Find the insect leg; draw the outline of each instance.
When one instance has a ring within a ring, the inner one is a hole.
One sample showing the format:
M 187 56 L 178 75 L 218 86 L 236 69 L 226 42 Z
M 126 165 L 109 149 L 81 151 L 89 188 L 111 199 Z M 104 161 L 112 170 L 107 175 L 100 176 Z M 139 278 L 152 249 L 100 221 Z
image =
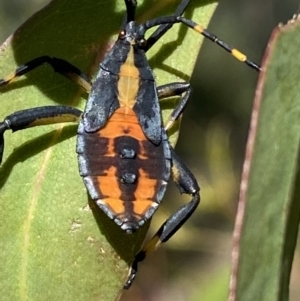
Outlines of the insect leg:
M 7 76 L 3 79 L 0 79 L 0 87 L 7 85 L 12 81 L 38 67 L 43 64 L 49 64 L 53 68 L 55 72 L 57 72 L 66 77 L 70 79 L 79 85 L 83 88 L 88 92 L 90 91 L 92 83 L 87 75 L 83 73 L 76 67 L 65 60 L 53 57 L 47 56 L 42 56 L 37 58 L 36 58 L 19 67 L 13 72 Z
M 147 37 L 147 43 L 144 49 L 146 53 L 161 37 L 174 25 L 169 23 L 170 24 L 163 24 L 158 27 L 151 35 L 148 39 Z M 187 7 L 190 2 L 190 0 L 182 0 L 180 4 L 178 6 L 174 14 L 174 16 L 180 16 L 183 14 Z
M 173 96 L 185 94 L 182 96 L 178 104 L 172 112 L 165 125 L 165 130 L 168 130 L 179 117 L 183 112 L 188 102 L 191 92 L 191 87 L 189 83 L 187 82 L 175 82 L 173 83 L 172 83 L 157 87 L 157 89 L 158 95 L 160 99 Z
M 173 179 L 179 189 L 180 193 L 185 193 L 191 195 L 192 199 L 189 203 L 186 204 L 181 207 L 167 219 L 148 243 L 143 246 L 140 252 L 136 255 L 129 271 L 129 275 L 127 280 L 124 286 L 124 289 L 128 289 L 131 285 L 135 278 L 137 271 L 139 262 L 143 261 L 149 253 L 151 253 L 157 249 L 161 244 L 169 240 L 181 227 L 189 218 L 195 210 L 200 202 L 200 198 L 199 193 L 200 189 L 194 176 L 188 169 L 181 161 L 172 148 L 171 147 L 172 159 L 172 173 Z
M 6 116 L 2 122 L 0 122 L 0 163 L 1 165 L 3 155 L 4 147 L 4 134 L 6 130 L 12 130 L 13 132 L 31 127 L 52 124 L 56 123 L 71 122 L 78 122 L 83 112 L 75 108 L 66 106 L 45 106 L 43 107 L 39 107 L 18 111 L 10 115 Z

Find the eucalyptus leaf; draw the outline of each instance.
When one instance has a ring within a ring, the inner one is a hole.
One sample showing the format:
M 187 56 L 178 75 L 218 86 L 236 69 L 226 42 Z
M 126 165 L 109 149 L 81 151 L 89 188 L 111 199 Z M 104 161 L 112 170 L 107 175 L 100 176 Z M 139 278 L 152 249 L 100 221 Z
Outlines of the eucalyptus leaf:
M 128 272 L 128 264 L 142 245 L 147 229 L 147 225 L 133 235 L 127 235 L 98 209 L 90 200 L 78 172 L 77 159 L 75 151 L 76 125 L 63 124 L 28 129 L 12 134 L 6 132 L 3 162 L 0 171 L 0 206 L 1 210 L 0 235 L 0 277 L 1 299 L 10 301 L 31 300 L 102 300 L 106 301 L 115 300 L 120 293 Z M 113 44 L 123 19 L 125 7 L 123 1 L 91 0 L 53 0 L 50 4 L 27 21 L 0 48 L 0 73 L 3 78 L 17 67 L 34 58 L 45 54 L 67 60 L 92 77 L 106 52 Z M 83 109 L 88 95 L 70 81 L 57 74 L 48 66 L 42 66 L 0 90 L 1 119 L 15 111 L 39 106 L 60 104 L 75 106 Z M 182 25 L 176 25 L 149 52 L 149 61 L 154 71 L 158 84 L 188 80 L 193 69 L 202 38 L 196 33 Z M 136 21 L 141 22 L 155 16 L 172 14 L 180 1 L 139 1 Z M 193 1 L 184 15 L 206 26 L 217 4 L 203 1 Z M 162 103 L 163 115 L 168 116 L 175 103 Z M 178 134 L 178 127 L 171 131 L 173 144 Z
M 293 19 L 289 24 L 277 27 L 272 34 L 266 51 L 258 84 L 253 109 L 252 118 L 242 179 L 239 205 L 235 228 L 233 258 L 233 266 L 231 280 L 230 301 L 261 301 L 284 301 L 289 299 L 289 282 L 300 217 L 299 186 L 299 174 L 298 169 L 299 161 L 300 123 L 300 100 L 299 95 L 300 61 L 299 57 L 300 41 L 300 20 Z

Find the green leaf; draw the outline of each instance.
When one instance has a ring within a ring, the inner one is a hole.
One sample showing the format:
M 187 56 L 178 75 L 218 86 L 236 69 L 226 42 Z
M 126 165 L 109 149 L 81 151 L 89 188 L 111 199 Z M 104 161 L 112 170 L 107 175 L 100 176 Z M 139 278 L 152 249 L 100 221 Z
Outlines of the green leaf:
M 141 246 L 147 230 L 147 225 L 133 235 L 127 235 L 89 201 L 87 193 L 78 173 L 75 145 L 76 125 L 63 124 L 29 129 L 12 134 L 6 133 L 6 143 L 2 166 L 0 170 L 0 210 L 1 214 L 0 231 L 0 277 L 1 297 L 3 301 L 38 300 L 115 300 L 123 285 L 128 271 L 128 264 Z M 34 58 L 45 54 L 65 59 L 77 66 L 87 74 L 93 75 L 106 52 L 112 45 L 124 15 L 124 1 L 64 0 L 55 0 L 26 22 L 0 49 L 0 67 L 1 77 L 10 73 L 18 66 Z M 62 104 L 83 108 L 87 97 L 76 85 L 59 75 L 55 74 L 49 66 L 43 66 L 1 90 L 0 96 L 1 110 L 1 119 L 15 111 L 38 106 Z M 158 84 L 189 79 L 200 45 L 201 37 L 191 30 L 176 24 L 157 45 L 149 53 L 149 60 L 154 69 Z M 178 1 L 153 1 L 140 1 L 137 13 L 139 22 L 158 15 L 172 14 Z M 193 1 L 185 15 L 206 26 L 216 4 L 209 4 L 204 6 L 204 2 Z M 163 103 L 164 116 L 168 116 L 175 104 Z M 173 130 L 175 142 L 179 130 Z M 93 210 L 89 210 L 88 202 Z
M 289 280 L 296 241 L 300 214 L 298 164 L 299 160 L 300 124 L 300 101 L 299 97 L 300 85 L 300 62 L 299 58 L 300 40 L 300 20 L 298 19 L 275 29 L 272 35 L 265 55 L 256 93 L 248 142 L 241 187 L 241 192 L 235 229 L 235 238 L 233 254 L 233 271 L 231 284 L 230 301 L 264 300 L 262 301 L 288 300 L 288 292 Z

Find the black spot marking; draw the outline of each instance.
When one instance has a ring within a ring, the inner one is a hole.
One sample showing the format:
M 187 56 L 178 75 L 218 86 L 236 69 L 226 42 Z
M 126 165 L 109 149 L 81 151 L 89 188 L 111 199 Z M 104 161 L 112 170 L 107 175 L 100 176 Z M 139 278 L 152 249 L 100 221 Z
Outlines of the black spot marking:
M 132 159 L 136 157 L 136 153 L 133 149 L 127 148 L 123 148 L 125 149 L 122 149 L 120 153 L 120 157 L 126 159 Z
M 127 173 L 122 174 L 121 178 L 121 182 L 125 184 L 133 184 L 135 183 L 137 179 L 137 175 L 136 174 L 125 172 Z

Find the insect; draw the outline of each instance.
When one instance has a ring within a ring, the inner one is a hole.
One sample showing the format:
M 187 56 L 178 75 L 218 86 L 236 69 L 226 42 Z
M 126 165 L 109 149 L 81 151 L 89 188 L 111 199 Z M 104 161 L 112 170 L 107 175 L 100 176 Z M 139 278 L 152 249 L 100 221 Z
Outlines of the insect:
M 199 187 L 195 178 L 170 146 L 166 132 L 181 115 L 187 104 L 191 91 L 190 83 L 184 82 L 175 82 L 157 86 L 145 54 L 175 23 L 182 23 L 214 42 L 254 69 L 259 70 L 259 66 L 247 59 L 245 55 L 221 41 L 191 20 L 181 17 L 191 0 L 181 0 L 174 15 L 153 19 L 141 24 L 135 23 L 135 10 L 137 4 L 135 0 L 124 0 L 126 7 L 126 17 L 116 42 L 100 65 L 96 78 L 93 83 L 87 75 L 65 60 L 45 55 L 34 59 L 21 66 L 14 72 L 0 81 L 0 87 L 7 85 L 13 80 L 44 64 L 49 64 L 54 70 L 75 82 L 90 93 L 84 111 L 69 106 L 43 106 L 15 112 L 5 117 L 0 124 L 0 162 L 2 158 L 4 149 L 4 133 L 8 130 L 16 131 L 35 126 L 65 122 L 79 122 L 76 151 L 78 155 L 79 172 L 92 199 L 116 224 L 128 234 L 133 233 L 152 217 L 162 200 L 169 180 L 172 177 L 181 192 L 190 195 L 191 199 L 168 218 L 148 243 L 144 245 L 134 259 L 124 288 L 129 288 L 136 276 L 138 264 L 161 244 L 169 240 L 189 218 L 196 209 L 200 201 Z M 162 123 L 159 100 L 172 96 L 181 96 L 180 100 L 164 126 Z M 146 40 L 145 33 L 151 28 L 158 26 L 157 30 Z

